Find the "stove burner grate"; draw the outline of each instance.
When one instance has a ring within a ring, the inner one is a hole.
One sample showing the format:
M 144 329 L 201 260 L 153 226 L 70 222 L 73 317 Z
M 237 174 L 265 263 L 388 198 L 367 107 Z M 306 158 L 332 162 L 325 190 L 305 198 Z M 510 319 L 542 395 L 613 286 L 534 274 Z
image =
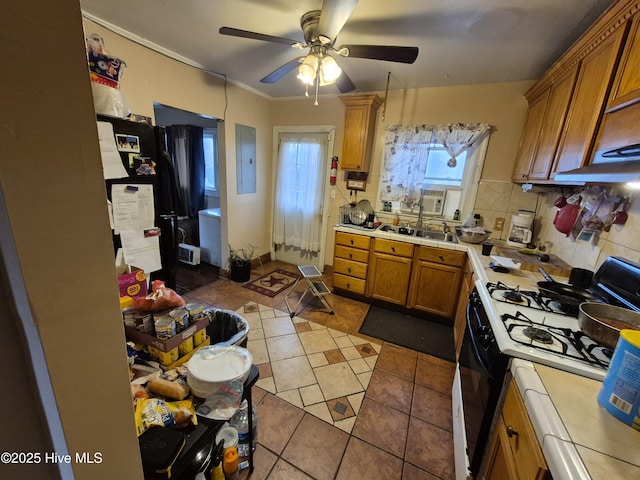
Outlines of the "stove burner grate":
M 582 361 L 591 365 L 596 365 L 605 368 L 609 368 L 609 362 L 601 357 L 610 358 L 606 354 L 605 348 L 595 342 L 581 331 L 576 331 L 566 328 L 556 327 L 533 321 L 518 310 L 515 315 L 507 314 L 501 315 L 501 319 L 505 325 L 510 338 L 517 343 L 555 354 L 564 357 L 571 358 Z M 546 332 L 551 338 L 551 342 L 545 343 L 535 343 L 535 339 L 525 333 L 525 330 L 541 330 Z M 532 340 L 526 342 L 513 336 L 513 332 L 520 327 L 524 330 L 519 330 Z M 546 346 L 557 343 L 560 347 L 561 351 L 555 350 Z M 572 353 L 569 350 L 569 346 L 573 347 Z M 598 352 L 602 354 L 599 358 L 596 354 Z
M 531 326 L 527 327 L 523 330 L 523 334 L 534 341 L 536 341 L 545 344 L 552 344 L 554 340 L 551 334 L 545 330 L 535 327 Z
M 499 281 L 496 283 L 488 282 L 486 286 L 491 296 L 494 300 L 506 303 L 510 303 L 528 307 L 539 310 L 566 316 L 578 317 L 578 310 L 577 306 L 567 305 L 550 298 L 538 291 L 528 290 L 520 290 L 520 286 L 512 287 Z
M 520 294 L 517 287 L 516 288 L 516 289 L 505 292 L 502 294 L 503 298 L 512 302 L 521 303 L 523 302 L 523 298 L 522 294 Z

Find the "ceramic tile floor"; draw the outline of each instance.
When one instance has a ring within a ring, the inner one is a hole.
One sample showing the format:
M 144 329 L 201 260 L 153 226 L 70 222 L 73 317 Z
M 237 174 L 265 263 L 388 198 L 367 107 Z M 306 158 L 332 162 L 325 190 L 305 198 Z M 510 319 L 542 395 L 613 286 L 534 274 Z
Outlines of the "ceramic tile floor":
M 332 316 L 322 311 L 322 305 L 315 301 L 305 305 L 292 320 L 289 316 L 283 293 L 271 298 L 246 289 L 236 283 L 222 278 L 183 295 L 187 301 L 199 301 L 211 306 L 239 311 L 251 324 L 248 346 L 260 371 L 260 378 L 253 392 L 253 398 L 258 410 L 258 445 L 255 453 L 252 480 L 321 480 L 394 479 L 417 480 L 454 479 L 454 470 L 451 409 L 451 388 L 455 365 L 438 358 L 357 334 L 369 305 L 335 295 L 326 297 L 336 313 Z M 270 262 L 252 271 L 252 280 L 279 267 L 296 271 L 297 267 L 279 262 Z M 331 272 L 326 270 L 323 280 L 331 288 Z M 248 478 L 248 471 L 244 469 L 240 478 Z
M 351 433 L 382 346 L 382 341 L 376 342 L 335 330 L 297 316 L 291 317 L 288 313 L 263 305 L 251 302 L 239 309 L 239 313 L 248 321 L 250 328 L 247 347 L 260 371 L 260 377 L 256 385 L 336 427 Z

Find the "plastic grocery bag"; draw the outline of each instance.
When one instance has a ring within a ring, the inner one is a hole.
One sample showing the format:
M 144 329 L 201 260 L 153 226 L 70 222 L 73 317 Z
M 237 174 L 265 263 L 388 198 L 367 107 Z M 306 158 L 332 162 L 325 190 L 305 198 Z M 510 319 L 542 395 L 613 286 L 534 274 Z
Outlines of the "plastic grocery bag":
M 86 38 L 88 62 L 94 102 L 94 107 L 97 113 L 122 118 L 126 118 L 131 112 L 129 104 L 120 90 L 120 84 L 126 63 L 122 60 L 108 55 L 104 48 L 104 42 L 101 36 L 94 33 L 90 35 Z

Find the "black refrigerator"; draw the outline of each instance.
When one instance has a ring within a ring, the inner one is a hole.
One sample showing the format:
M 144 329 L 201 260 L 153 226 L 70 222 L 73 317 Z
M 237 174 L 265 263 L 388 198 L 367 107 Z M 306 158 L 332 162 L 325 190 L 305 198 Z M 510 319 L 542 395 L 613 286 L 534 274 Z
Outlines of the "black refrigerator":
M 128 175 L 122 178 L 105 180 L 107 197 L 111 201 L 113 184 L 152 184 L 155 218 L 155 226 L 160 228 L 160 256 L 162 269 L 149 273 L 150 282 L 157 279 L 163 280 L 166 286 L 175 290 L 178 259 L 178 232 L 177 219 L 178 197 L 172 163 L 166 148 L 165 131 L 163 127 L 152 126 L 148 120 L 136 121 L 102 115 L 97 115 L 97 121 L 111 123 L 113 129 L 116 145 L 130 139 L 134 141 L 133 148 L 127 149 L 136 151 L 119 151 L 123 166 Z M 121 247 L 120 235 L 113 233 L 114 253 Z M 156 174 L 138 174 L 147 170 L 145 165 L 152 165 Z

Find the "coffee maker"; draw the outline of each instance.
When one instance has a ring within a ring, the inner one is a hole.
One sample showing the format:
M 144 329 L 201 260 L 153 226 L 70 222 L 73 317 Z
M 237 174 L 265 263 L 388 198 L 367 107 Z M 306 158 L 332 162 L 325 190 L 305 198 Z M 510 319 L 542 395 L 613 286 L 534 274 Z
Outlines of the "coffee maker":
M 507 245 L 523 248 L 526 248 L 532 239 L 532 226 L 535 213 L 527 210 L 520 210 L 518 215 L 512 215 L 510 231 L 507 241 Z

